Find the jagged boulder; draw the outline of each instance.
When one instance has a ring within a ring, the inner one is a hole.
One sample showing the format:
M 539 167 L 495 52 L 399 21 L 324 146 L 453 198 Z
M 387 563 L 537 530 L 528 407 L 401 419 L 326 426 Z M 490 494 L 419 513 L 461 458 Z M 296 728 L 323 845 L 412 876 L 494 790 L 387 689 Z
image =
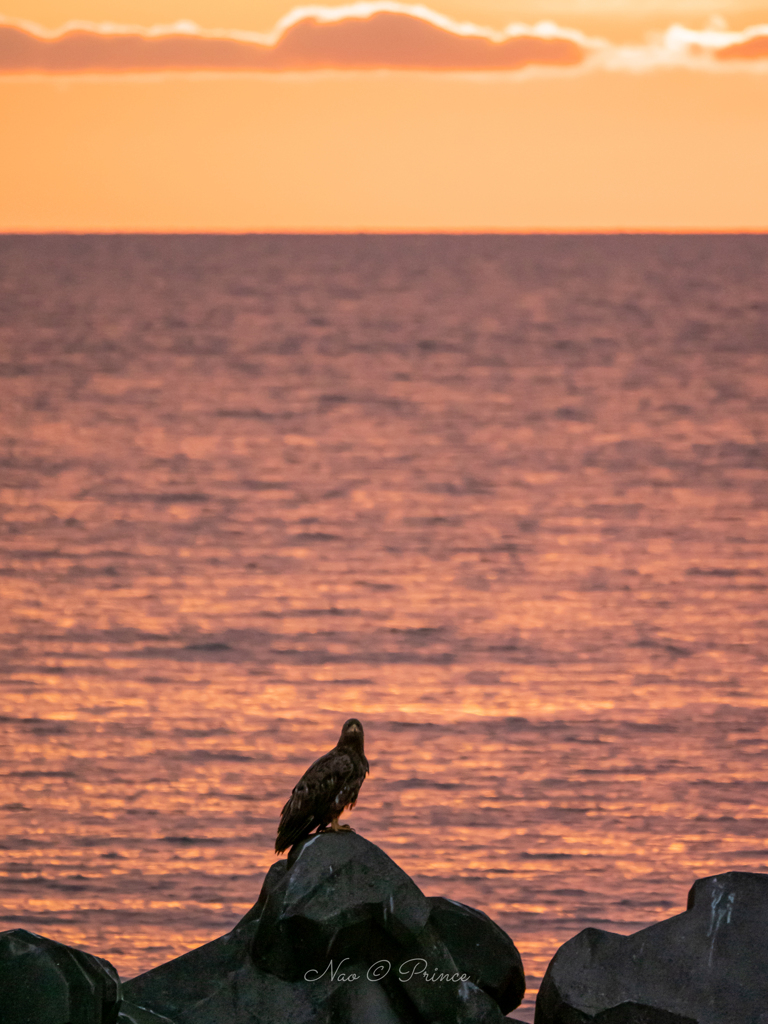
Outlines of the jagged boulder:
M 116 1024 L 121 1000 L 120 982 L 116 970 L 108 961 L 22 929 L 0 932 L 0 1019 L 3 1024 Z
M 258 901 L 231 933 L 125 984 L 125 994 L 132 1001 L 181 1024 L 317 1024 L 503 1024 L 501 1006 L 517 1006 L 524 991 L 522 967 L 513 944 L 485 915 L 449 901 L 428 900 L 413 882 L 381 849 L 354 833 L 322 833 L 294 846 L 287 861 L 279 861 L 268 873 Z
M 176 1024 L 196 1018 L 196 1008 L 213 1000 L 249 1002 L 245 995 L 254 979 L 255 969 L 251 970 L 250 948 L 259 918 L 250 912 L 231 932 L 123 984 L 124 995 L 131 1003 L 168 1018 Z M 222 1016 L 220 1024 L 239 1021 L 242 1014 L 233 1011 L 229 1016 Z M 216 1018 L 211 1018 L 211 1024 L 219 1024 Z
M 123 1001 L 121 1004 L 120 1011 L 117 1020 L 117 1024 L 175 1024 L 169 1018 L 158 1015 L 142 1007 Z
M 455 961 L 477 986 L 490 995 L 499 1005 L 504 1014 L 519 1006 L 525 993 L 525 978 L 522 958 L 509 936 L 482 911 L 443 897 L 431 897 L 430 902 L 430 922 L 447 946 Z
M 587 928 L 562 946 L 549 965 L 537 999 L 535 1024 L 764 1024 L 768 1024 L 768 875 L 732 872 L 698 880 L 690 890 L 686 912 L 627 936 Z

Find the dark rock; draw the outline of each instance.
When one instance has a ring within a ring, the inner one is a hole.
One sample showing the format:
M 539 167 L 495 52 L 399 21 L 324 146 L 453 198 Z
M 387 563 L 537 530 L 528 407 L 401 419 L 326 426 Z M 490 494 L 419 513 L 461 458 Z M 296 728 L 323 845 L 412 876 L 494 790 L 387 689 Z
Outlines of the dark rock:
M 188 1011 L 197 1004 L 209 1000 L 221 990 L 228 991 L 231 986 L 231 976 L 250 963 L 250 949 L 258 922 L 258 916 L 252 916 L 258 903 L 231 932 L 123 984 L 123 996 L 134 1004 L 175 1021 L 186 1020 Z M 212 1020 L 210 1024 L 219 1024 Z
M 121 1004 L 120 1011 L 117 1020 L 117 1024 L 175 1024 L 168 1018 L 154 1013 L 142 1007 L 123 1001 Z
M 431 897 L 430 902 L 430 922 L 448 948 L 455 962 L 477 986 L 490 995 L 499 1005 L 504 1015 L 519 1006 L 525 993 L 525 977 L 521 956 L 509 936 L 484 913 L 476 909 L 443 897 Z
M 587 928 L 561 947 L 548 967 L 536 1004 L 536 1024 L 766 1024 L 768 1020 L 768 875 L 734 872 L 697 880 L 689 894 L 686 912 L 627 936 Z
M 428 901 L 408 876 L 380 849 L 354 833 L 326 833 L 308 838 L 293 849 L 288 859 L 272 866 L 257 903 L 231 933 L 125 984 L 126 998 L 182 1024 L 378 1024 L 502 1024 L 504 1017 L 489 992 L 498 992 L 510 1007 L 525 983 L 510 967 L 520 959 L 510 940 L 485 915 L 449 901 Z M 440 930 L 458 931 L 460 921 L 468 936 L 451 935 L 449 942 Z
M 3 1024 L 116 1024 L 121 997 L 120 982 L 116 971 L 108 961 L 22 929 L 0 932 L 0 1018 Z
M 430 914 L 429 903 L 415 884 L 382 850 L 356 834 L 323 833 L 309 838 L 293 848 L 290 867 L 266 900 L 254 948 L 254 959 L 258 966 L 286 980 L 301 980 L 310 969 L 324 968 L 331 960 L 354 959 L 367 952 L 371 963 L 396 956 L 400 946 L 413 945 L 426 927 Z
M 311 837 L 294 847 L 285 875 L 266 900 L 254 944 L 254 963 L 263 970 L 289 981 L 320 979 L 336 964 L 356 962 L 366 967 L 357 984 L 363 991 L 375 985 L 383 989 L 394 1009 L 431 1021 L 489 1021 L 500 1018 L 498 1007 L 473 982 L 461 980 L 464 976 L 438 932 L 429 923 L 431 905 L 411 879 L 383 851 L 357 834 L 335 834 L 331 832 Z M 371 982 L 368 971 L 375 965 L 381 964 L 382 979 Z
M 257 902 L 236 926 L 238 930 L 260 916 L 268 897 L 272 891 L 282 880 L 288 868 L 288 860 L 281 860 L 274 863 L 267 872 Z
M 669 1012 L 665 1010 L 632 1002 L 626 1002 L 599 1013 L 594 1019 L 599 1024 L 697 1024 L 693 1018 Z

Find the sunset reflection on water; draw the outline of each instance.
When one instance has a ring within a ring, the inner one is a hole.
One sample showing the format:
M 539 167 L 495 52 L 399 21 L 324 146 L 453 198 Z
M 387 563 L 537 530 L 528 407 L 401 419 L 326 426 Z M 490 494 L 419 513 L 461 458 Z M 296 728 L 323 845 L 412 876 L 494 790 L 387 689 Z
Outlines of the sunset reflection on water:
M 727 869 L 768 870 L 768 601 L 768 241 L 763 237 L 720 238 L 62 238 L 2 238 L 2 448 L 0 453 L 2 641 L 2 920 L 105 955 L 128 977 L 226 931 L 254 902 L 272 853 L 279 810 L 303 769 L 334 743 L 344 718 L 362 718 L 371 770 L 350 823 L 389 853 L 429 895 L 443 894 L 484 909 L 511 934 L 524 956 L 531 997 L 556 946 L 587 924 L 628 932 L 682 910 L 693 879 Z

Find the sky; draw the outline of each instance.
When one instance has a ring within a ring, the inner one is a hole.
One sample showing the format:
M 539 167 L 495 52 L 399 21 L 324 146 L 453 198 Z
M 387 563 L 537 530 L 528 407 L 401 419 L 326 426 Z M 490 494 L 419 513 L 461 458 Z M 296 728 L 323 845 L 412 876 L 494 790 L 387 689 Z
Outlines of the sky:
M 268 0 L 0 0 L 0 231 L 712 231 L 768 230 L 768 0 L 564 0 L 434 0 L 431 6 L 376 1 L 299 7 Z

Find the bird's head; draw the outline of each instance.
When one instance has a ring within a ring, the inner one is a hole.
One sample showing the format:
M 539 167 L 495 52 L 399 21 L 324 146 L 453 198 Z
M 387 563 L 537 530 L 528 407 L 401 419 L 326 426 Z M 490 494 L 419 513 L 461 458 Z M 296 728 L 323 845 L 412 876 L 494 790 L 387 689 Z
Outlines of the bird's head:
M 342 728 L 339 742 L 342 744 L 347 743 L 353 743 L 362 747 L 364 735 L 363 727 L 360 721 L 354 717 L 346 721 Z

